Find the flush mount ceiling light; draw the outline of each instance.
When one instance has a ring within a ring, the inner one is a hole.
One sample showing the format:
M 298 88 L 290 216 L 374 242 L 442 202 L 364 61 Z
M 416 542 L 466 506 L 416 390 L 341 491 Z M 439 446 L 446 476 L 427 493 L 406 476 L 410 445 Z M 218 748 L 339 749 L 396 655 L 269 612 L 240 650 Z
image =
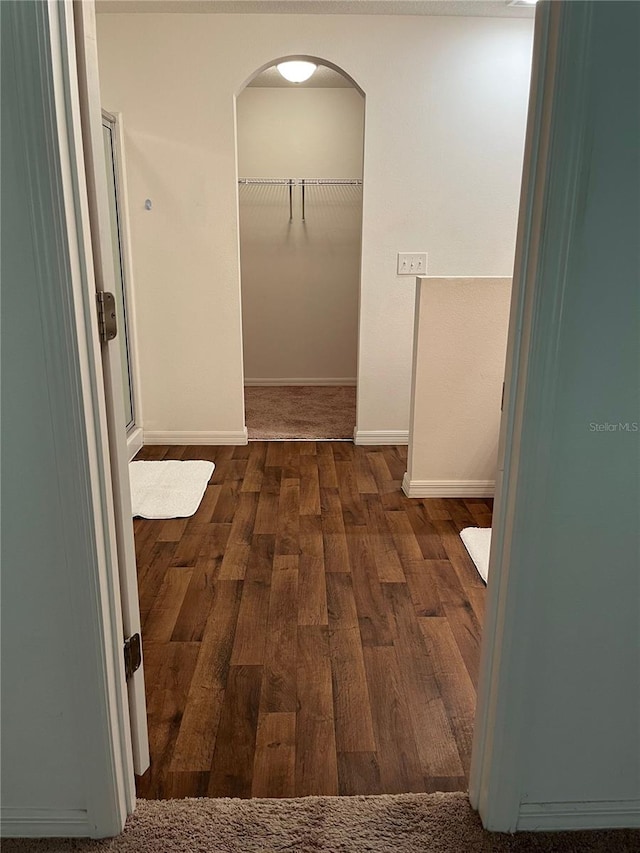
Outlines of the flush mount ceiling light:
M 277 69 L 282 76 L 291 83 L 299 83 L 304 82 L 310 78 L 317 69 L 316 64 L 308 61 L 288 61 L 277 64 Z
M 508 0 L 507 5 L 510 6 L 520 6 L 531 7 L 535 6 L 538 0 Z

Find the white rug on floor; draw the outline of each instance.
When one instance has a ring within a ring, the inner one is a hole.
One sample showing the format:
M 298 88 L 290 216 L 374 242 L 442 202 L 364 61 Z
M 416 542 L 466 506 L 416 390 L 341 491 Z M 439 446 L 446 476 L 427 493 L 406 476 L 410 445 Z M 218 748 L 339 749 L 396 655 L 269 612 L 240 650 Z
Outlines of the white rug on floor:
M 131 491 L 132 515 L 152 519 L 159 519 L 188 517 L 193 515 L 199 506 L 215 467 L 214 463 L 207 461 L 195 461 L 166 460 L 162 461 L 134 461 L 129 464 Z
M 460 536 L 480 575 L 486 584 L 488 576 L 491 537 L 492 529 L 488 528 L 469 527 L 461 531 Z

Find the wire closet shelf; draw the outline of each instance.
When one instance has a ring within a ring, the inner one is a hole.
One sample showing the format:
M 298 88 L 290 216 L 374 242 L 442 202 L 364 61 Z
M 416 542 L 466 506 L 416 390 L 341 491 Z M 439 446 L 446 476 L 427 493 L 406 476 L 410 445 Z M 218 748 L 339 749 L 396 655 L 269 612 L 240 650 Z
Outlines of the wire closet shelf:
M 290 215 L 289 220 L 293 222 L 293 188 L 300 185 L 301 191 L 302 221 L 305 222 L 305 190 L 307 186 L 362 186 L 363 180 L 357 178 L 345 179 L 301 178 L 245 178 L 238 178 L 238 185 L 267 185 L 278 186 L 276 185 L 288 186 L 289 190 L 289 211 Z

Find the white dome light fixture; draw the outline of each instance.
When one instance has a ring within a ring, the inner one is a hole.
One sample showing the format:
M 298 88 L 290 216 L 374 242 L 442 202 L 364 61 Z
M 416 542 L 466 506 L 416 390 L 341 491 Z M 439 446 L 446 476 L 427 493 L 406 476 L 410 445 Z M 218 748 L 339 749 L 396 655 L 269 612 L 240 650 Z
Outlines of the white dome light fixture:
M 287 61 L 277 64 L 277 70 L 287 81 L 294 83 L 299 83 L 304 82 L 310 78 L 317 69 L 317 65 L 309 61 L 293 60 L 295 61 Z

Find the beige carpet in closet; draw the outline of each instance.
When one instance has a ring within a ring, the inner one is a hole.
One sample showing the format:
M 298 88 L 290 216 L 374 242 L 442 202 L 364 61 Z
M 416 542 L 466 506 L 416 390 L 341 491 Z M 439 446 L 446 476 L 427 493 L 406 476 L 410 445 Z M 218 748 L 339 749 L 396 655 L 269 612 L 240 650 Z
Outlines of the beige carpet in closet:
M 293 440 L 352 439 L 356 421 L 356 388 L 349 386 L 247 386 L 245 390 L 246 423 L 250 440 Z

